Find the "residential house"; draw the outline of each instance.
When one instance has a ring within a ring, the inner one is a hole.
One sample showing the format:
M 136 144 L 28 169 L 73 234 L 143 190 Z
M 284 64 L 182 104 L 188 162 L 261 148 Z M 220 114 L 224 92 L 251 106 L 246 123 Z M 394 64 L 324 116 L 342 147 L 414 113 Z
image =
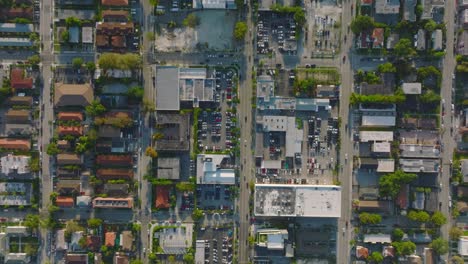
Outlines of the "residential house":
M 5 255 L 4 260 L 6 264 L 13 263 L 30 263 L 31 259 L 31 258 L 28 254 L 24 253 L 9 253 Z
M 133 178 L 134 173 L 132 169 L 123 169 L 111 168 L 101 168 L 97 170 L 96 174 L 98 178 L 110 180 L 111 179 L 127 179 L 129 180 Z
M 423 9 L 422 15 L 421 16 L 421 20 L 426 20 L 430 19 L 434 20 L 437 24 L 443 23 L 444 8 L 445 0 L 422 0 L 421 2 Z
M 34 43 L 31 41 L 29 37 L 0 37 L 0 47 L 32 47 Z
M 56 187 L 56 189 L 59 194 L 62 195 L 66 195 L 79 194 L 81 191 L 81 181 L 79 180 L 69 180 L 61 179 L 57 182 Z
M 33 9 L 30 5 L 30 7 L 8 7 L 0 8 L 0 19 L 4 21 L 11 20 L 17 18 L 25 18 L 32 21 L 33 19 Z
M 359 259 L 367 259 L 369 255 L 369 251 L 368 248 L 361 246 L 356 246 L 356 258 Z
M 103 10 L 102 13 L 102 18 L 104 22 L 128 22 L 129 14 L 129 12 L 125 10 Z
M 131 209 L 133 206 L 133 198 L 130 197 L 126 198 L 104 198 L 98 197 L 93 200 L 93 208 L 101 208 L 122 209 Z
M 386 48 L 390 50 L 394 48 L 397 43 L 398 43 L 400 38 L 399 39 L 399 34 L 395 33 L 391 33 L 387 39 L 387 41 Z
M 178 157 L 159 157 L 158 160 L 157 177 L 161 179 L 165 179 L 178 180 L 180 177 L 180 158 Z
M 1 170 L 2 174 L 7 175 L 14 174 L 18 174 L 20 175 L 30 173 L 30 169 L 29 165 L 31 158 L 30 156 L 8 154 L 8 155 L 4 156 L 0 158 Z
M 6 101 L 6 104 L 9 106 L 16 106 L 14 105 L 23 106 L 32 106 L 33 102 L 33 98 L 30 96 L 11 96 L 13 97 L 9 97 Z
M 131 251 L 134 239 L 132 232 L 127 230 L 128 231 L 122 231 L 122 233 L 120 235 L 120 245 L 123 251 Z
M 461 55 L 468 56 L 468 30 L 466 29 L 459 35 L 458 40 L 457 49 L 457 53 Z M 467 16 L 468 14 L 468 9 L 464 10 L 467 11 Z
M 157 209 L 168 209 L 170 206 L 169 196 L 170 188 L 169 186 L 156 186 L 155 188 L 156 196 L 155 205 Z
M 361 7 L 367 6 L 365 7 L 372 7 L 373 3 L 373 0 L 362 0 L 360 1 Z
M 99 127 L 98 136 L 101 138 L 119 138 L 121 134 L 120 135 L 121 131 L 119 128 L 109 125 L 103 125 Z
M 444 50 L 443 49 L 443 33 L 441 29 L 436 29 L 432 34 L 432 46 L 433 50 L 438 51 Z
M 93 251 L 97 251 L 100 249 L 101 245 L 101 237 L 97 235 L 88 235 L 86 239 L 86 245 L 89 250 Z
M 392 203 L 391 201 L 376 201 L 360 200 L 358 206 L 359 211 L 370 212 L 376 212 L 389 213 L 393 212 Z
M 81 42 L 84 44 L 94 44 L 93 37 L 94 34 L 93 29 L 92 27 L 82 27 L 82 31 Z
M 464 258 L 468 257 L 468 236 L 460 236 L 458 243 L 458 254 Z
M 59 126 L 58 129 L 58 134 L 61 136 L 69 135 L 78 137 L 83 135 L 83 126 L 79 125 L 81 126 Z
M 88 264 L 88 255 L 86 254 L 66 254 L 65 259 L 65 264 Z
M 80 240 L 83 236 L 84 232 L 82 231 L 75 231 L 77 232 L 73 232 L 71 237 L 71 241 L 69 245 L 69 250 L 73 252 L 81 251 L 85 249 L 81 247 L 79 242 Z
M 65 150 L 70 148 L 70 146 L 71 146 L 69 141 L 67 140 L 58 140 L 57 143 L 57 147 L 61 150 Z
M 74 206 L 74 199 L 72 197 L 58 196 L 55 202 L 56 206 L 61 207 L 65 207 L 69 208 Z
M 72 26 L 68 28 L 69 36 L 68 42 L 74 44 L 72 43 L 76 44 L 80 42 L 79 40 L 80 32 L 80 28 L 76 26 Z
M 404 0 L 403 2 L 404 4 L 403 9 L 404 7 L 403 14 L 403 19 L 407 21 L 414 22 L 416 21 L 416 16 L 415 9 L 417 2 L 416 0 Z
M 426 38 L 425 34 L 426 34 L 424 29 L 419 29 L 416 36 L 415 48 L 420 51 L 426 49 Z
M 378 234 L 365 234 L 363 240 L 364 243 L 375 244 L 389 244 L 392 242 L 390 234 L 384 234 L 380 233 Z
M 31 146 L 31 144 L 30 140 L 20 139 L 7 138 L 4 138 L 0 139 L 0 148 L 8 150 L 23 150 L 27 151 L 30 150 Z
M 84 107 L 90 104 L 94 100 L 93 90 L 90 84 L 72 84 L 56 83 L 55 88 L 54 103 L 56 107 L 76 106 L 80 106 Z
M 134 24 L 131 22 L 97 22 L 96 27 L 96 46 L 99 48 L 127 48 L 127 37 L 133 35 L 134 31 Z
M 92 201 L 91 197 L 87 195 L 76 196 L 76 206 L 79 207 L 89 207 L 91 205 L 91 201 Z
M 57 164 L 60 165 L 82 165 L 83 163 L 82 156 L 78 154 L 70 153 L 59 153 L 57 156 Z
M 33 87 L 33 79 L 30 77 L 25 77 L 24 69 L 20 68 L 13 68 L 10 73 L 10 77 L 11 87 L 14 89 L 32 89 Z
M 400 144 L 400 149 L 401 157 L 404 158 L 440 158 L 440 147 L 438 146 L 423 145 L 415 144 Z
M 129 1 L 127 0 L 101 0 L 101 2 L 102 6 L 113 7 L 128 7 L 129 3 Z
M 6 123 L 11 124 L 29 124 L 30 122 L 30 111 L 26 110 L 19 110 L 9 109 L 6 113 L 5 115 Z
M 127 184 L 114 184 L 106 183 L 105 185 L 104 183 L 104 188 L 103 192 L 112 197 L 120 197 L 122 196 L 127 197 L 129 192 L 129 185 Z
M 357 46 L 358 48 L 362 49 L 366 49 L 370 48 L 372 43 L 371 39 L 371 35 L 366 32 L 361 32 L 358 37 Z
M 106 232 L 105 235 L 105 241 L 104 245 L 108 247 L 114 247 L 115 245 L 116 235 L 117 237 L 116 232 Z
M 402 86 L 403 93 L 407 95 L 420 95 L 422 90 L 422 84 L 418 82 L 413 82 L 415 83 L 403 83 Z
M 114 264 L 129 264 L 130 262 L 129 257 L 126 255 L 120 253 L 116 253 L 114 256 Z
M 463 182 L 468 182 L 468 159 L 464 159 L 460 160 L 460 165 L 461 171 L 463 178 Z
M 384 47 L 384 28 L 374 28 L 372 35 L 373 45 L 372 43 L 372 48 L 379 48 L 379 49 Z
M 400 2 L 399 0 L 376 0 L 375 3 L 375 15 L 374 17 L 375 21 L 388 24 L 391 25 L 395 25 L 399 20 Z
M 83 114 L 80 112 L 59 112 L 58 115 L 58 120 L 63 121 L 79 121 L 79 122 L 83 121 Z
M 103 155 L 98 155 L 96 158 L 96 162 L 98 165 L 109 166 L 119 166 L 117 167 L 131 166 L 133 163 L 132 156 L 130 155 L 117 155 L 101 154 Z

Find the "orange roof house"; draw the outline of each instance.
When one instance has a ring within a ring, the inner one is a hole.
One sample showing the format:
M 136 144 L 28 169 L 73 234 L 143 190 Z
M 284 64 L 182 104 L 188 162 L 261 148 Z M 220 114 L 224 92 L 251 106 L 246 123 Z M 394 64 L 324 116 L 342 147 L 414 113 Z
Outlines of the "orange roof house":
M 105 235 L 105 246 L 111 247 L 115 246 L 116 234 L 115 232 L 106 232 Z
M 0 139 L 0 148 L 11 150 L 30 150 L 31 146 L 31 142 L 28 140 L 20 139 L 2 138 L 4 139 Z
M 127 20 L 129 15 L 128 11 L 124 10 L 103 10 L 102 13 L 102 18 L 105 20 L 109 19 L 110 20 L 120 20 L 125 21 Z
M 60 135 L 67 135 L 78 136 L 82 136 L 83 134 L 83 127 L 81 126 L 59 126 L 58 130 L 59 134 Z
M 169 196 L 169 187 L 167 186 L 156 186 L 156 199 L 155 204 L 156 208 L 161 209 L 166 209 L 170 207 Z
M 88 248 L 93 251 L 97 251 L 101 246 L 101 240 L 100 236 L 88 235 L 86 239 L 86 244 L 87 248 Z
M 373 43 L 373 48 L 382 48 L 384 43 L 384 29 L 382 28 L 375 28 L 373 31 L 372 35 Z
M 98 155 L 96 159 L 96 163 L 99 165 L 116 165 L 125 166 L 132 165 L 132 156 L 130 155 Z
M 360 246 L 356 246 L 356 257 L 359 259 L 367 259 L 369 255 L 369 250 L 365 247 Z
M 33 87 L 33 80 L 31 77 L 25 78 L 24 75 L 24 70 L 20 68 L 15 68 L 11 70 L 10 78 L 11 80 L 11 84 L 12 88 L 17 89 L 32 89 Z
M 101 168 L 103 169 L 98 169 L 96 173 L 97 177 L 105 179 L 132 179 L 134 174 L 132 169 L 119 169 Z
M 55 204 L 60 207 L 73 207 L 74 203 L 74 201 L 72 197 L 57 196 Z
M 105 6 L 128 6 L 129 4 L 128 0 L 101 0 L 102 5 Z
M 83 114 L 80 112 L 59 112 L 58 115 L 58 119 L 62 121 L 71 121 L 69 120 L 76 121 L 83 121 Z

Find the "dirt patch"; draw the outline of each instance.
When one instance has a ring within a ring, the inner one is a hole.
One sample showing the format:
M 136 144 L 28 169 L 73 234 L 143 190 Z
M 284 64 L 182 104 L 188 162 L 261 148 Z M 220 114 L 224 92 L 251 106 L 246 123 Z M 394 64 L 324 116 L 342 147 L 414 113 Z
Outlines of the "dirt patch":
M 308 79 L 311 78 L 317 81 L 317 84 L 321 84 L 325 85 L 332 84 L 338 84 L 339 82 L 339 74 L 337 69 L 332 67 L 328 68 L 302 69 L 297 69 L 297 78 L 300 80 Z
M 161 31 L 155 42 L 155 46 L 158 51 L 168 52 L 169 51 L 181 51 L 188 52 L 198 50 L 228 50 L 233 49 L 233 37 L 232 35 L 237 16 L 235 11 L 215 10 L 207 10 L 194 12 L 200 20 L 200 24 L 195 28 L 179 27 L 172 30 L 168 30 L 166 25 L 161 25 Z

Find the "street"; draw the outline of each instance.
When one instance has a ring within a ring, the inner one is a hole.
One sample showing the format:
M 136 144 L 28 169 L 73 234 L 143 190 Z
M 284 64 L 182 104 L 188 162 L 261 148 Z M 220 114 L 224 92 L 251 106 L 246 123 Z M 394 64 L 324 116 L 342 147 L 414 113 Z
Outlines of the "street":
M 42 127 L 38 144 L 42 149 L 42 162 L 41 185 L 41 192 L 42 196 L 40 214 L 42 219 L 46 220 L 48 217 L 48 207 L 50 203 L 50 196 L 52 189 L 51 167 L 54 165 L 50 163 L 50 158 L 45 151 L 50 140 L 53 135 L 53 127 L 51 126 L 53 118 L 53 107 L 51 95 L 51 86 L 53 83 L 53 75 L 51 67 L 53 63 L 53 59 L 51 47 L 53 43 L 53 38 L 51 28 L 53 13 L 53 0 L 41 0 L 40 35 L 42 46 L 41 54 L 42 66 L 42 99 L 41 104 L 45 105 L 41 113 L 41 127 Z M 42 244 L 40 257 L 38 255 L 38 263 L 44 263 L 51 260 L 47 257 L 51 255 L 47 251 L 51 246 L 46 244 L 50 241 L 46 239 L 47 229 L 42 226 L 41 231 Z
M 454 42 L 454 30 L 455 30 L 453 18 L 455 14 L 455 1 L 445 1 L 445 15 L 444 19 L 446 24 L 446 53 L 443 64 L 441 97 L 445 100 L 445 117 L 441 117 L 441 141 L 444 145 L 441 164 L 443 168 L 439 182 L 442 187 L 439 193 L 439 200 L 442 204 L 441 208 L 441 212 L 445 215 L 448 220 L 446 224 L 441 227 L 441 233 L 444 240 L 449 241 L 449 232 L 451 225 L 451 219 L 452 219 L 449 206 L 450 187 L 451 167 L 450 162 L 452 159 L 453 151 L 455 147 L 454 137 L 450 134 L 450 129 L 454 124 L 454 112 L 452 109 L 452 77 L 456 64 L 453 52 Z M 448 253 L 441 257 L 448 263 Z

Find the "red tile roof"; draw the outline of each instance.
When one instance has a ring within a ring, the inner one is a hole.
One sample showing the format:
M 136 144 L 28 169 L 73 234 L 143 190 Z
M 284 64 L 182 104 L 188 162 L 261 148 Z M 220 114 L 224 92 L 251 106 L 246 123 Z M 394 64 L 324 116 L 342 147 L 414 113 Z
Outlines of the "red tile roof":
M 359 260 L 361 258 L 366 259 L 369 255 L 369 250 L 366 248 L 361 246 L 357 246 L 356 249 L 356 256 Z
M 382 28 L 375 28 L 373 31 L 372 35 L 373 43 L 373 47 L 383 47 L 384 39 L 384 29 Z
M 165 186 L 156 186 L 156 199 L 155 204 L 156 208 L 161 209 L 166 209 L 170 207 L 169 196 L 169 188 L 171 187 Z
M 105 235 L 105 245 L 109 247 L 111 247 L 115 246 L 116 234 L 115 232 L 106 232 Z
M 106 10 L 102 11 L 102 18 L 105 19 L 123 19 L 121 20 L 127 19 L 129 15 L 128 11 L 122 10 Z
M 11 84 L 12 88 L 17 89 L 32 89 L 33 87 L 33 80 L 31 77 L 25 78 L 24 75 L 24 70 L 20 68 L 15 68 L 11 70 L 10 78 L 11 80 Z
M 81 126 L 59 126 L 59 135 L 65 135 L 82 136 L 83 134 L 83 127 Z
M 116 36 L 112 36 L 111 39 L 111 46 L 117 48 L 122 48 L 126 47 L 126 40 L 125 36 L 122 36 L 118 35 Z
M 129 4 L 128 0 L 101 0 L 102 5 L 107 6 L 128 6 Z
M 60 207 L 73 207 L 74 203 L 74 201 L 72 197 L 68 197 L 58 196 L 56 199 L 56 205 Z
M 31 7 L 24 8 L 18 7 L 16 8 L 1 8 L 0 11 L 0 17 L 7 18 L 13 18 L 11 19 L 18 18 L 23 18 L 32 19 L 33 17 L 33 8 Z
M 97 177 L 101 178 L 110 179 L 132 179 L 134 174 L 132 169 L 113 169 L 107 168 L 105 169 L 98 169 L 96 173 Z
M 98 250 L 101 246 L 101 240 L 100 236 L 94 236 L 88 235 L 87 238 L 87 248 L 94 251 Z
M 98 155 L 96 160 L 97 164 L 102 165 L 120 165 L 124 166 L 128 165 L 132 165 L 132 156 L 130 155 Z
M 4 138 L 2 139 L 0 139 L 0 148 L 8 149 L 21 150 L 30 150 L 31 146 L 31 144 L 29 140 L 18 139 Z
M 75 121 L 83 121 L 83 114 L 80 112 L 59 112 L 58 115 L 58 119 L 62 121 L 74 120 Z

